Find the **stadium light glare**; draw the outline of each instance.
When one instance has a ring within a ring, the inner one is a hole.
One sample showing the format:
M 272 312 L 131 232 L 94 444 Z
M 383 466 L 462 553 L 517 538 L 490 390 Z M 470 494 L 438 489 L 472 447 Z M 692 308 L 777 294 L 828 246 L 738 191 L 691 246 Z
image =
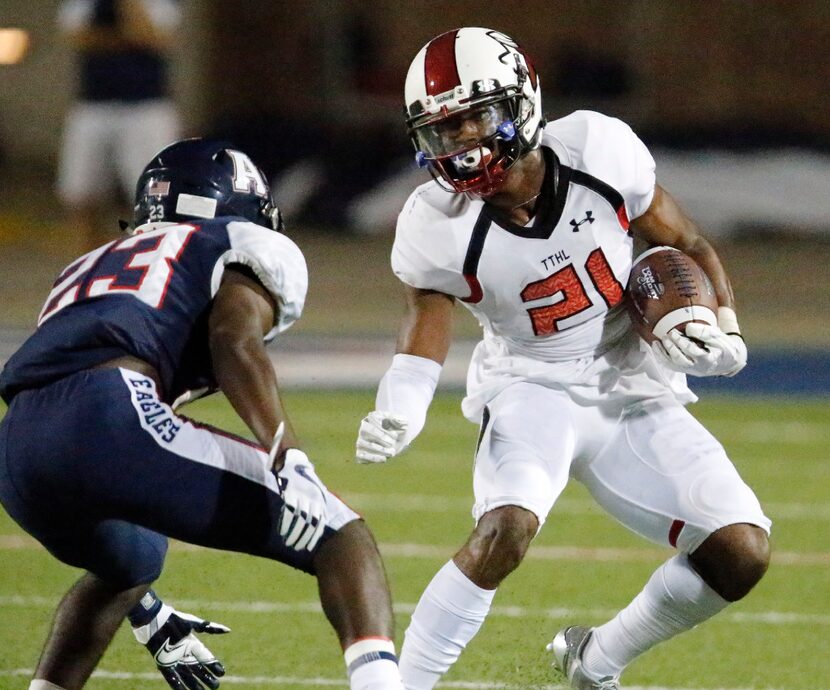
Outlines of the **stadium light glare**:
M 17 28 L 0 28 L 0 65 L 10 65 L 19 64 L 24 58 L 27 52 L 30 41 L 29 34 L 26 30 Z

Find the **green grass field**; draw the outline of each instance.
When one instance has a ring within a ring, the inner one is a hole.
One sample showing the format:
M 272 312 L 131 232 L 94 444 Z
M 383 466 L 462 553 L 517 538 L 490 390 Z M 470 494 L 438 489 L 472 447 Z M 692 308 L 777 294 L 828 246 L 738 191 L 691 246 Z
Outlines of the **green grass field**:
M 828 497 L 830 428 L 827 402 L 741 399 L 715 399 L 694 405 L 693 412 L 722 440 L 746 480 L 755 488 L 773 522 L 774 561 L 766 578 L 746 600 L 737 604 L 716 619 L 647 653 L 624 674 L 625 688 L 830 689 L 830 504 Z M 330 487 L 365 515 L 380 542 L 394 593 L 399 642 L 413 606 L 435 571 L 452 555 L 471 529 L 471 460 L 477 429 L 461 418 L 456 395 L 438 395 L 426 430 L 408 453 L 385 466 L 357 466 L 350 455 L 359 418 L 372 407 L 372 393 L 288 391 L 285 402 L 319 472 Z M 556 630 L 568 622 L 600 623 L 635 596 L 654 568 L 670 554 L 631 535 L 595 508 L 584 489 L 571 484 L 520 568 L 500 589 L 488 622 L 444 681 L 445 688 L 558 688 L 563 680 L 550 666 L 543 649 Z M 229 624 L 234 633 L 212 641 L 211 647 L 229 668 L 224 687 L 265 688 L 348 687 L 337 642 L 318 607 L 314 579 L 272 562 L 173 544 L 157 590 L 174 606 Z M 50 623 L 53 606 L 79 572 L 54 561 L 40 546 L 29 540 L 0 510 L 0 689 L 24 690 Z M 166 687 L 125 625 L 88 686 L 92 690 Z M 228 429 L 245 433 L 221 397 L 194 404 L 189 414 Z

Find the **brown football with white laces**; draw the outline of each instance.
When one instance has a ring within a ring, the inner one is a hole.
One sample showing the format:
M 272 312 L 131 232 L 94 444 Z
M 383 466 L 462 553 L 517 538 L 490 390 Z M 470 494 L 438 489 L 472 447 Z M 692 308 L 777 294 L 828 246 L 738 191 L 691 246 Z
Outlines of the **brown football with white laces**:
M 627 305 L 629 314 L 635 329 L 646 342 L 650 343 L 663 337 L 672 329 L 676 328 L 683 332 L 687 323 L 694 322 L 716 325 L 718 304 L 714 288 L 708 276 L 692 258 L 677 249 L 666 247 L 653 247 L 637 257 L 631 270 L 627 288 Z

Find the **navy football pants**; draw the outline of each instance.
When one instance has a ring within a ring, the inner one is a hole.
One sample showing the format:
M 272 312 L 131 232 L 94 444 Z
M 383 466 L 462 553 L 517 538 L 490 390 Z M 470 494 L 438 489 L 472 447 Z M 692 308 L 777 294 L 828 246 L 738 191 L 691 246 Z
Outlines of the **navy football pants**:
M 14 520 L 61 561 L 89 571 L 124 588 L 154 581 L 162 570 L 169 537 L 204 546 L 267 557 L 311 573 L 313 554 L 285 548 L 277 527 L 282 504 L 274 475 L 266 468 L 267 454 L 257 445 L 181 418 L 159 401 L 152 380 L 128 370 L 104 369 L 81 372 L 45 387 L 21 392 L 14 398 L 0 426 L 0 501 Z M 347 522 L 359 517 L 330 492 L 326 532 L 320 543 Z

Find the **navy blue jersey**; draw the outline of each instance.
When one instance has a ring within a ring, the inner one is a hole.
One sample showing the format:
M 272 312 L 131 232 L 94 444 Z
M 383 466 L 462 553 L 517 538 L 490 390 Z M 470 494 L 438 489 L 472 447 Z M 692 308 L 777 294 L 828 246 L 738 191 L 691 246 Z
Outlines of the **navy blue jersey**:
M 221 218 L 186 224 L 155 223 L 139 227 L 134 235 L 105 245 L 85 255 L 67 267 L 57 279 L 39 317 L 37 330 L 9 360 L 0 377 L 0 395 L 8 402 L 21 390 L 36 388 L 122 355 L 132 355 L 154 366 L 160 375 L 163 398 L 170 402 L 188 390 L 214 386 L 207 334 L 209 309 L 227 264 L 241 264 L 251 270 L 279 305 L 278 321 L 266 340 L 289 327 L 301 314 L 307 288 L 307 269 L 300 249 L 288 237 L 241 219 Z

